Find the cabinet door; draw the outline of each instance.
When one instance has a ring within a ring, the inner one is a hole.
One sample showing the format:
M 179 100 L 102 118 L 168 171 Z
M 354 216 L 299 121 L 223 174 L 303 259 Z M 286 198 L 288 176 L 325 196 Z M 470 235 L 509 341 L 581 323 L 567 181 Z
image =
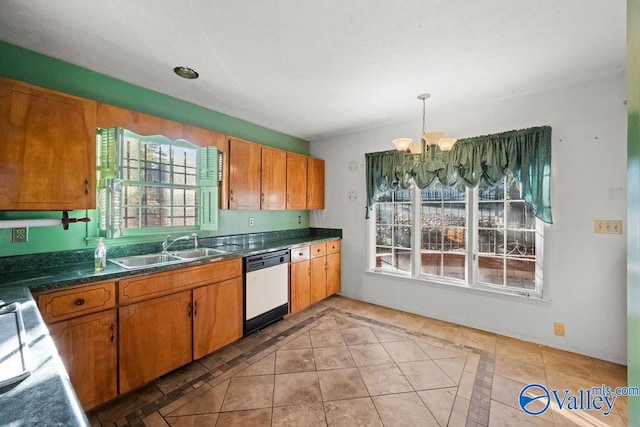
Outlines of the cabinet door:
M 237 278 L 199 288 L 193 290 L 193 303 L 194 317 L 193 330 L 194 340 L 193 347 L 194 359 L 198 359 L 242 337 L 243 329 L 243 312 L 242 279 Z
M 340 252 L 335 253 L 331 253 L 326 256 L 327 262 L 327 296 L 329 296 L 338 293 L 341 289 L 341 267 Z
M 310 259 L 311 265 L 311 304 L 315 303 L 327 297 L 327 292 L 326 283 L 327 275 L 326 256 Z
M 291 153 L 287 153 L 287 204 L 286 208 L 290 210 L 302 210 L 306 209 L 307 185 L 307 157 Z
M 266 210 L 286 210 L 286 200 L 287 152 L 266 147 L 262 147 L 262 158 L 261 173 L 262 177 L 261 182 L 262 187 L 261 202 L 261 209 Z
M 116 359 L 116 316 L 115 309 L 106 311 L 56 323 L 48 326 L 50 333 L 68 373 L 75 391 L 84 409 L 87 410 L 116 397 L 117 364 Z
M 178 293 L 122 307 L 119 310 L 119 352 L 120 392 L 124 393 L 148 383 L 156 378 L 181 366 L 192 361 L 192 316 L 191 290 Z
M 290 285 L 291 292 L 290 299 L 290 309 L 291 313 L 296 313 L 311 305 L 311 267 L 310 261 L 309 259 L 291 264 Z
M 96 204 L 95 189 L 95 140 L 96 136 L 95 117 L 96 102 L 63 94 L 7 79 L 0 79 L 0 139 L 2 146 L 0 153 L 0 210 L 59 210 L 94 209 Z
M 324 209 L 325 205 L 324 201 L 325 197 L 325 164 L 324 160 L 312 158 L 308 158 L 308 190 L 307 209 Z
M 234 139 L 230 139 L 230 173 L 229 205 L 230 209 L 252 209 L 256 210 L 260 209 L 261 179 L 261 145 Z

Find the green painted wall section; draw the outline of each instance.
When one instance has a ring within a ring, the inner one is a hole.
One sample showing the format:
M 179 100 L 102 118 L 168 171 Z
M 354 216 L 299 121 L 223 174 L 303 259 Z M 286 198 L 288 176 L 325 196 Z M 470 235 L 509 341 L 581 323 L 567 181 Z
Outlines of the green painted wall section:
M 309 142 L 304 140 L 269 129 L 150 90 L 56 59 L 0 41 L 0 76 L 16 79 L 44 87 L 184 123 L 305 155 L 309 155 Z M 63 231 L 61 227 L 30 228 L 28 243 L 11 243 L 11 230 L 0 228 L 0 257 L 5 256 L 65 250 L 81 249 L 94 246 L 95 222 L 88 224 L 72 224 L 69 230 Z M 309 226 L 309 216 L 307 211 L 220 211 L 219 230 L 209 235 L 223 235 L 305 228 Z M 0 219 L 60 218 L 62 214 L 58 212 L 0 212 Z M 107 242 L 111 245 L 137 242 L 162 240 L 161 236 L 149 236 L 126 241 Z M 69 214 L 76 217 L 95 217 L 95 211 L 76 211 Z M 255 227 L 248 227 L 249 215 L 255 218 Z M 298 215 L 302 221 L 298 225 Z
M 629 386 L 640 386 L 640 0 L 627 0 L 627 58 L 628 94 L 627 98 L 628 118 L 628 172 L 627 259 L 627 308 L 628 382 Z M 629 410 L 629 425 L 637 425 L 640 419 L 640 397 L 630 397 L 628 402 Z

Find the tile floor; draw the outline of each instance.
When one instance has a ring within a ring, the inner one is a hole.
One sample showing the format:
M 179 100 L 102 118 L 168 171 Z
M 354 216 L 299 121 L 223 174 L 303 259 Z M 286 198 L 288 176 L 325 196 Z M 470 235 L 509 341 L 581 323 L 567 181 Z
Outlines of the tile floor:
M 552 388 L 577 390 L 601 385 L 626 386 L 626 367 L 615 364 L 342 297 L 333 297 L 171 373 L 88 414 L 92 426 L 323 426 L 327 425 L 418 426 L 623 426 L 628 424 L 626 399 L 618 398 L 610 415 L 606 417 L 595 411 L 566 411 L 553 406 L 541 416 L 532 417 L 520 410 L 517 401 L 520 390 L 529 383 L 536 382 Z

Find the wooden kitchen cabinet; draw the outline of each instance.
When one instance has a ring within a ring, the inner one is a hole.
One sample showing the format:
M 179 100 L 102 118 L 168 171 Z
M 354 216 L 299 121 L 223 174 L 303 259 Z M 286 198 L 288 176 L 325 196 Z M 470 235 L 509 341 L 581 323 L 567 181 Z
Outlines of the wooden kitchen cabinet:
M 38 307 L 44 320 L 48 325 L 50 335 L 65 366 L 77 395 L 85 411 L 116 397 L 117 391 L 117 334 L 115 288 L 115 282 L 106 282 L 42 293 L 36 296 Z
M 0 153 L 0 210 L 57 210 L 94 209 L 96 205 L 95 183 L 96 163 L 96 101 L 79 98 L 5 78 L 0 78 L 0 139 L 2 146 Z
M 120 308 L 118 317 L 120 329 L 119 338 L 119 375 L 120 383 L 119 392 L 124 393 L 146 384 L 166 373 L 188 363 L 192 360 L 192 302 L 191 289 L 174 294 L 129 305 Z
M 295 313 L 323 299 L 340 291 L 340 241 L 336 240 L 325 243 L 319 243 L 300 247 L 291 250 L 290 291 L 291 289 L 290 305 L 291 313 Z
M 198 359 L 216 350 L 241 338 L 243 334 L 243 295 L 242 290 L 243 282 L 241 277 L 194 289 L 193 294 L 193 358 Z
M 310 249 L 308 245 L 290 250 L 290 257 L 291 262 L 290 269 L 290 311 L 292 314 L 298 312 L 311 305 L 311 280 Z
M 291 210 L 302 210 L 306 209 L 307 201 L 307 157 L 291 153 L 287 153 L 287 198 L 286 209 Z
M 306 209 L 312 210 L 313 209 L 324 209 L 325 205 L 325 160 L 308 157 L 307 178 L 307 200 Z
M 229 179 L 229 209 L 244 209 L 259 210 L 261 205 L 261 145 L 233 138 L 229 140 L 229 160 L 230 164 Z
M 264 210 L 285 210 L 287 206 L 286 200 L 287 194 L 287 153 L 284 151 L 263 146 L 261 149 L 261 157 L 262 161 L 261 168 L 261 203 L 260 208 Z
M 55 323 L 48 326 L 50 334 L 69 375 L 71 382 L 84 410 L 88 410 L 116 397 L 117 393 L 117 353 L 116 330 L 116 309 L 112 309 L 105 311 L 79 317 Z

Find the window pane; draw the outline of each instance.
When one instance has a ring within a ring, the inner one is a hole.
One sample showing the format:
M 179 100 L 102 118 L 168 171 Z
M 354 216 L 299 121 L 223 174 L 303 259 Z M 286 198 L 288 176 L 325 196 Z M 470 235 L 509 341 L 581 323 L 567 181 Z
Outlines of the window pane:
M 493 186 L 488 186 L 486 183 L 482 182 L 478 185 L 479 200 L 483 201 L 486 200 L 504 200 L 504 181 L 500 181 L 500 182 Z
M 442 256 L 443 256 L 441 252 L 423 252 L 421 255 L 421 270 L 420 270 L 422 274 L 428 274 L 438 276 L 442 276 Z
M 411 205 L 407 203 L 395 204 L 395 224 L 402 224 L 411 225 Z
M 531 290 L 535 290 L 535 260 L 526 260 L 506 259 L 507 276 L 506 285 L 509 287 L 526 289 Z
M 489 257 L 479 256 L 478 259 L 479 281 L 497 285 L 503 285 L 504 259 L 496 257 Z
M 422 250 L 439 251 L 442 249 L 442 241 L 441 228 L 432 226 L 428 227 L 422 226 Z
M 411 227 L 406 227 L 403 226 L 395 228 L 394 242 L 394 246 L 399 247 L 407 248 L 411 249 Z
M 376 243 L 377 245 L 392 246 L 392 226 L 377 226 Z
M 466 257 L 464 253 L 443 253 L 443 269 L 442 276 L 460 279 L 465 279 L 465 269 Z
M 478 250 L 480 254 L 496 254 L 500 251 L 498 248 L 502 248 L 504 245 L 504 233 L 502 230 L 480 229 L 478 232 Z
M 479 214 L 478 222 L 480 227 L 489 228 L 502 228 L 504 224 L 504 202 L 480 202 L 478 208 Z
M 521 201 L 513 201 L 507 203 L 508 212 L 507 219 L 508 217 L 507 226 L 508 228 L 531 229 L 535 229 L 535 217 L 532 208 Z

